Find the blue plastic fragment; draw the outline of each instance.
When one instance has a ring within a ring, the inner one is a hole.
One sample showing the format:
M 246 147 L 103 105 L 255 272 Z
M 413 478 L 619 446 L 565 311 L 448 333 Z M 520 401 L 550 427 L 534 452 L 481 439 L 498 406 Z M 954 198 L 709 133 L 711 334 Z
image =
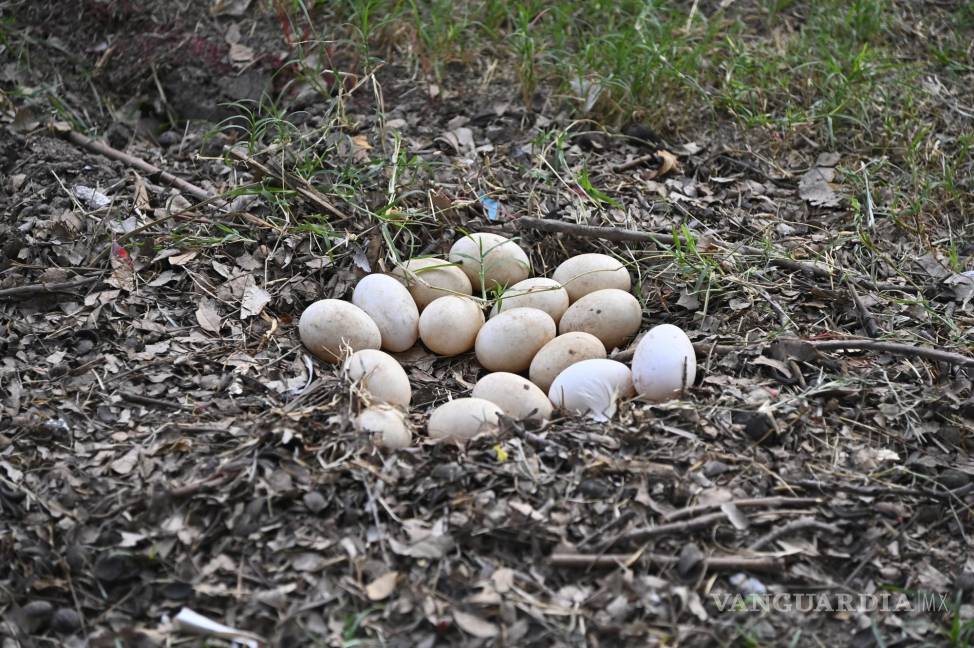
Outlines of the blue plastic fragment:
M 481 195 L 479 199 L 485 209 L 488 220 L 495 221 L 498 219 L 498 213 L 500 206 L 500 202 L 485 195 Z

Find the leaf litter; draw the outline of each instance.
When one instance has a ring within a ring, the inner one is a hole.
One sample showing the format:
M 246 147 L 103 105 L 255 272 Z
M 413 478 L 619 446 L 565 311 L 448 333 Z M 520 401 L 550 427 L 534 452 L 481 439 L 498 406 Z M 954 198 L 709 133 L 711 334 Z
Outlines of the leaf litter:
M 870 267 L 817 229 L 845 219 L 837 156 L 798 144 L 790 184 L 726 160 L 718 137 L 660 149 L 607 136 L 605 146 L 588 148 L 562 114 L 480 109 L 511 102 L 501 81 L 480 97 L 450 76 L 418 94 L 392 73 L 382 78 L 386 107 L 410 150 L 433 169 L 397 169 L 399 183 L 417 189 L 383 217 L 410 235 L 391 239 L 397 251 L 439 252 L 458 230 L 512 227 L 539 271 L 550 270 L 567 252 L 614 252 L 652 278 L 641 285 L 649 321 L 676 321 L 700 344 L 701 376 L 687 400 L 656 406 L 623 402 L 609 422 L 565 418 L 538 428 L 508 420 L 498 437 L 458 446 L 423 444 L 399 453 L 381 453 L 353 430 L 350 385 L 301 350 L 294 326 L 303 306 L 324 295 L 346 297 L 362 272 L 390 269 L 389 232 L 358 209 L 349 224 L 303 229 L 279 224 L 267 194 L 256 197 L 243 215 L 200 208 L 176 218 L 192 201 L 112 161 L 30 127 L 18 114 L 3 115 L 10 184 L 4 200 L 2 289 L 92 280 L 71 288 L 1 298 L 0 506 L 9 526 L 0 534 L 3 634 L 64 643 L 163 645 L 190 630 L 217 640 L 292 646 L 373 641 L 397 645 L 618 643 L 707 645 L 706 638 L 738 639 L 741 626 L 767 645 L 797 630 L 828 644 L 873 627 L 891 642 L 934 641 L 945 613 L 754 614 L 718 610 L 717 596 L 811 589 L 867 591 L 908 586 L 949 594 L 969 611 L 974 567 L 969 556 L 974 466 L 964 452 L 974 412 L 969 372 L 946 363 L 881 351 L 825 350 L 780 336 L 784 320 L 812 341 L 860 335 L 862 315 L 839 284 L 810 273 L 773 267 L 750 252 L 720 257 L 721 241 L 767 240 L 795 257 L 880 277 L 864 306 L 901 342 L 963 346 L 973 317 L 966 278 L 877 219 L 877 237 L 892 258 L 916 259 L 918 268 Z M 441 360 L 418 349 L 401 355 L 422 404 L 466 394 L 478 371 L 468 359 Z M 699 235 L 693 249 L 514 230 L 523 215 L 672 235 L 680 224 Z M 333 163 L 368 165 L 387 152 L 377 108 L 362 89 L 348 99 L 364 132 L 334 132 Z M 250 170 L 194 158 L 207 128 L 192 126 L 165 156 L 170 169 L 221 191 L 256 179 Z M 536 143 L 553 128 L 566 133 L 565 166 Z M 234 62 L 258 59 L 262 44 L 240 33 Z M 133 137 L 126 151 L 156 160 L 163 144 Z M 89 211 L 107 210 L 120 221 L 142 214 L 114 235 Z M 215 2 L 208 10 L 237 18 L 252 10 L 247 2 Z M 389 177 L 384 177 L 360 205 L 385 205 Z M 581 82 L 575 90 L 582 107 L 593 107 L 599 95 Z M 297 202 L 290 216 L 316 224 L 317 210 Z M 558 181 L 583 170 L 585 191 Z M 46 172 L 58 164 L 70 195 Z M 328 103 L 306 109 L 325 121 Z

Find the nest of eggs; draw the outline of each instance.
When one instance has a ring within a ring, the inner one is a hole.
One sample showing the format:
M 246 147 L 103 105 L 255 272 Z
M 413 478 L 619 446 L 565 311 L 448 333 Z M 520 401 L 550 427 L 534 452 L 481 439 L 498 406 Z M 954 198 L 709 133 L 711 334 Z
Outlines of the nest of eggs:
M 388 448 L 409 446 L 413 437 L 404 416 L 411 402 L 412 389 L 405 370 L 390 353 L 407 351 L 419 341 L 435 354 L 448 357 L 474 351 L 479 364 L 490 372 L 477 382 L 470 396 L 452 400 L 436 408 L 428 417 L 427 432 L 430 438 L 462 440 L 497 431 L 499 414 L 516 419 L 550 419 L 558 412 L 606 421 L 615 415 L 617 400 L 635 397 L 657 402 L 680 396 L 695 380 L 696 364 L 692 343 L 681 329 L 668 323 L 654 327 L 639 340 L 630 366 L 608 358 L 608 351 L 621 347 L 639 334 L 643 309 L 631 292 L 632 280 L 624 265 L 609 255 L 592 253 L 573 256 L 559 265 L 550 277 L 530 277 L 531 265 L 525 252 L 515 241 L 493 233 L 473 233 L 456 240 L 446 258 L 413 258 L 398 265 L 391 274 L 369 274 L 357 283 L 350 302 L 328 298 L 311 304 L 301 315 L 299 330 L 302 343 L 322 361 L 338 364 L 357 385 L 367 405 L 356 418 L 356 426 Z

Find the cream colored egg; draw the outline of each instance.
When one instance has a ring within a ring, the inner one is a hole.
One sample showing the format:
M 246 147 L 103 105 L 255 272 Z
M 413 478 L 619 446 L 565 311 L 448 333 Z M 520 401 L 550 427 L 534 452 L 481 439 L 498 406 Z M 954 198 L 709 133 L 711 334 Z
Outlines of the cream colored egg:
M 598 290 L 613 288 L 628 292 L 631 288 L 631 278 L 625 266 L 618 260 L 606 254 L 588 253 L 571 257 L 559 265 L 553 273 L 552 278 L 560 283 L 566 288 L 571 302 L 574 302 L 585 295 Z
M 543 311 L 531 308 L 514 308 L 500 313 L 486 322 L 477 335 L 475 347 L 477 359 L 483 367 L 491 371 L 521 372 L 527 369 L 536 353 L 556 335 L 556 326 L 550 315 Z
M 581 332 L 571 332 L 557 336 L 541 348 L 532 360 L 529 369 L 530 380 L 546 393 L 557 375 L 573 364 L 587 359 L 604 359 L 607 355 L 605 347 L 599 339 L 589 333 Z
M 671 324 L 661 324 L 649 330 L 636 346 L 632 362 L 633 385 L 641 397 L 647 400 L 658 402 L 680 397 L 694 382 L 696 375 L 696 357 L 692 343 L 683 330 Z
M 350 379 L 356 383 L 362 395 L 369 404 L 382 403 L 408 408 L 411 398 L 411 387 L 407 374 L 397 360 L 388 354 L 378 350 L 366 349 L 355 352 L 345 361 L 344 370 Z
M 405 351 L 414 345 L 418 337 L 418 326 L 419 314 L 416 304 L 406 288 L 396 279 L 388 275 L 380 274 L 370 274 L 359 281 L 352 295 L 352 303 L 366 312 L 378 326 L 382 338 L 381 347 L 386 350 L 396 352 Z
M 471 233 L 457 240 L 452 247 L 448 256 L 450 261 L 458 263 L 469 279 L 474 290 L 481 289 L 481 273 L 483 273 L 484 286 L 489 290 L 513 285 L 529 277 L 531 268 L 529 260 L 525 252 L 516 242 L 502 236 L 490 233 Z
M 478 303 L 468 297 L 446 296 L 432 301 L 423 311 L 419 320 L 419 334 L 424 344 L 434 353 L 445 356 L 452 356 L 469 351 L 473 348 L 479 332 L 485 321 L 483 313 Z
M 622 363 L 606 359 L 590 359 L 573 364 L 559 374 L 553 382 L 549 390 L 549 398 L 556 407 L 569 413 L 586 415 L 596 421 L 608 421 L 615 413 L 618 399 L 632 397 L 634 391 L 630 369 Z
M 365 311 L 351 303 L 335 299 L 324 299 L 313 303 L 304 310 L 299 321 L 299 335 L 302 342 L 314 355 L 327 362 L 337 363 L 349 348 L 352 352 L 362 349 L 379 349 L 381 344 L 381 335 L 378 327 Z
M 505 372 L 494 372 L 486 375 L 477 382 L 472 391 L 472 396 L 489 401 L 500 407 L 507 416 L 516 419 L 547 419 L 551 417 L 553 406 L 545 393 L 535 384 L 516 374 Z
M 559 328 L 561 333 L 578 331 L 590 333 L 599 339 L 608 350 L 618 347 L 638 332 L 641 325 L 642 310 L 637 299 L 628 293 L 618 289 L 604 289 L 587 294 L 571 305 L 562 317 Z
M 539 277 L 525 279 L 505 290 L 495 303 L 491 311 L 491 317 L 502 311 L 523 307 L 539 309 L 549 314 L 557 325 L 569 304 L 568 294 L 562 286 L 552 279 Z
M 428 423 L 428 433 L 431 439 L 443 439 L 466 440 L 483 433 L 496 434 L 498 427 L 498 416 L 504 412 L 496 405 L 486 400 L 478 398 L 459 398 L 440 405 L 431 413 Z
M 395 408 L 387 406 L 374 406 L 363 410 L 356 419 L 355 424 L 357 430 L 372 435 L 377 444 L 390 449 L 402 449 L 408 447 L 411 443 L 411 434 L 403 413 Z
M 457 265 L 443 259 L 430 257 L 411 259 L 404 262 L 395 268 L 392 274 L 402 280 L 421 312 L 429 303 L 438 298 L 449 295 L 472 295 L 472 287 L 469 279 Z

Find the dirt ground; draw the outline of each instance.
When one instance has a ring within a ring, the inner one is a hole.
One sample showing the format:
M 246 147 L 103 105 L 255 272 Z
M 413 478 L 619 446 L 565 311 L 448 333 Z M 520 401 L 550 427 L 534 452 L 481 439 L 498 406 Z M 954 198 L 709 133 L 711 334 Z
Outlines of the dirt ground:
M 355 52 L 336 49 L 316 88 L 296 71 L 274 13 L 256 5 L 240 15 L 211 15 L 201 2 L 0 3 L 15 31 L 0 61 L 0 602 L 2 647 L 231 645 L 227 637 L 191 638 L 171 622 L 183 607 L 260 637 L 270 646 L 623 645 L 871 646 L 970 645 L 974 630 L 974 493 L 972 364 L 954 354 L 971 354 L 974 282 L 953 270 L 931 231 L 923 245 L 888 218 L 882 186 L 865 203 L 835 169 L 856 164 L 853 152 L 829 149 L 809 131 L 769 139 L 724 123 L 692 133 L 651 123 L 569 128 L 574 117 L 542 92 L 528 111 L 505 69 L 451 67 L 437 83 L 394 57 L 370 77 L 360 73 Z M 301 348 L 295 325 L 305 305 L 324 297 L 346 298 L 365 272 L 389 270 L 396 257 L 443 252 L 467 230 L 516 234 L 540 276 L 572 254 L 599 250 L 627 260 L 648 326 L 666 321 L 683 327 L 698 346 L 698 381 L 685 399 L 661 405 L 627 402 L 609 424 L 565 417 L 538 427 L 507 420 L 499 437 L 477 439 L 462 447 L 424 441 L 425 419 L 432 406 L 468 392 L 482 372 L 471 355 L 439 359 L 420 346 L 397 356 L 411 376 L 417 441 L 408 451 L 383 452 L 350 426 L 356 406 L 348 383 Z M 722 602 L 767 594 L 814 596 L 815 610 L 728 608 Z M 124 160 L 110 159 L 70 135 L 83 129 L 92 137 L 192 184 L 201 195 Z M 260 99 L 262 92 L 279 94 L 279 118 L 258 123 L 227 102 Z M 589 230 L 547 231 L 530 218 L 657 234 L 658 242 Z M 957 264 L 974 270 L 974 224 L 956 222 Z M 269 168 L 311 173 L 284 182 L 224 153 L 230 145 Z M 599 193 L 587 192 L 563 172 L 583 167 Z M 871 337 L 902 345 L 869 349 L 840 342 Z M 871 242 L 851 236 L 855 218 L 870 218 Z M 199 204 L 202 196 L 228 192 L 230 203 Z M 257 130 L 285 135 L 270 148 Z M 886 596 L 899 605 L 856 606 Z

